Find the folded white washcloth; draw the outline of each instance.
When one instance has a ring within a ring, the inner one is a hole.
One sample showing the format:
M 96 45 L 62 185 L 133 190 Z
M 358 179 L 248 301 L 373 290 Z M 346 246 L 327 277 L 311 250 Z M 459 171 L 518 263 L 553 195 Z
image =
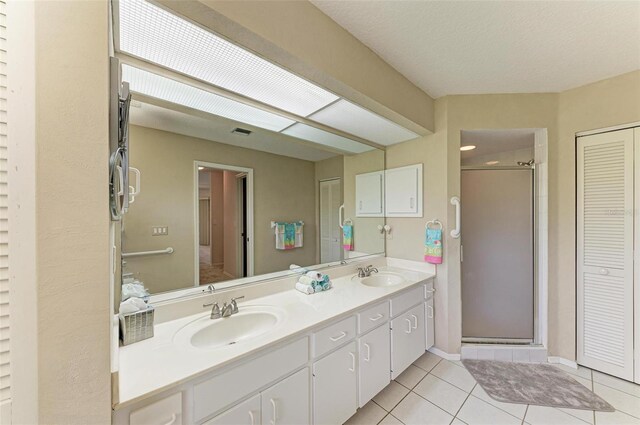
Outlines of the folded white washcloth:
M 308 295 L 315 293 L 314 289 L 311 285 L 302 283 L 300 282 L 296 282 L 295 288 L 299 291 Z
M 321 282 L 323 279 L 323 274 L 319 272 L 315 271 L 309 271 L 304 275 L 314 280 Z
M 304 276 L 300 276 L 298 282 L 302 284 L 307 285 L 314 287 L 318 282 L 318 281 L 306 275 L 302 275 Z
M 132 297 L 120 303 L 119 314 L 125 314 L 134 313 L 138 311 L 145 310 L 149 307 L 141 298 Z

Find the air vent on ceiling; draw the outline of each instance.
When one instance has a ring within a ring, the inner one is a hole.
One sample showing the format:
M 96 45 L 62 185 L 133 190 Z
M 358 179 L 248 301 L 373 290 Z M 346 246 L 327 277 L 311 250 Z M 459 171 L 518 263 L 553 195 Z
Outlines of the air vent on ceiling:
M 252 131 L 246 129 L 240 128 L 235 128 L 233 131 L 232 129 L 232 133 L 241 135 L 245 136 L 249 136 L 252 132 Z

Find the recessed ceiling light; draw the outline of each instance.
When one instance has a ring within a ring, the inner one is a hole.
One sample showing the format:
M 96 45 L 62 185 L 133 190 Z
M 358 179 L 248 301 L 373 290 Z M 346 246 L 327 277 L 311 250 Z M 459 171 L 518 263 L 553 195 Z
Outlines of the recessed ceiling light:
M 485 162 L 485 165 L 495 165 L 499 163 L 499 161 L 495 160 L 493 161 L 491 161 Z
M 204 170 L 205 167 L 201 166 L 200 167 L 199 165 L 198 170 Z
M 475 145 L 467 145 L 465 146 L 460 147 L 460 151 L 469 151 L 477 148 L 476 147 Z

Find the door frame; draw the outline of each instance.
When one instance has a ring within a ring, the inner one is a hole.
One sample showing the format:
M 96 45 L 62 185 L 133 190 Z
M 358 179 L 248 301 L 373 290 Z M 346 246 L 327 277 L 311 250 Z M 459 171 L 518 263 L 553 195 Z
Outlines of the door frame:
M 229 165 L 196 160 L 193 164 L 194 194 L 194 206 L 197 205 L 199 197 L 199 167 L 210 168 L 225 171 L 233 171 L 242 173 L 246 173 L 246 181 L 247 185 L 246 192 L 247 227 L 246 231 L 247 243 L 247 257 L 245 260 L 247 263 L 247 277 L 254 276 L 254 211 L 253 204 L 254 200 L 253 187 L 253 176 L 254 170 L 250 168 Z M 195 254 L 194 263 L 194 286 L 199 288 L 199 256 Z M 194 231 L 194 252 L 197 254 L 199 247 L 199 238 L 198 232 Z M 199 222 L 199 212 L 197 206 L 194 210 L 194 229 L 197 229 Z

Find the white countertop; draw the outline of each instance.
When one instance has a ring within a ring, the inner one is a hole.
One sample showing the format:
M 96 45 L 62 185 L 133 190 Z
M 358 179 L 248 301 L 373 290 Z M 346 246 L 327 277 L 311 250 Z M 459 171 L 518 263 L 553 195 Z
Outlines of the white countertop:
M 370 287 L 362 284 L 350 275 L 332 280 L 333 288 L 328 291 L 308 296 L 293 289 L 258 298 L 239 304 L 240 311 L 247 306 L 272 306 L 282 310 L 284 318 L 276 327 L 263 334 L 235 344 L 215 349 L 200 349 L 173 341 L 175 333 L 188 323 L 210 314 L 209 310 L 197 314 L 156 325 L 154 329 L 154 337 L 119 349 L 119 402 L 116 408 L 131 404 L 164 390 L 215 370 L 270 346 L 305 334 L 313 328 L 321 326 L 339 316 L 347 314 L 432 278 L 435 274 L 384 266 L 381 270 L 402 274 L 407 281 L 391 287 Z

